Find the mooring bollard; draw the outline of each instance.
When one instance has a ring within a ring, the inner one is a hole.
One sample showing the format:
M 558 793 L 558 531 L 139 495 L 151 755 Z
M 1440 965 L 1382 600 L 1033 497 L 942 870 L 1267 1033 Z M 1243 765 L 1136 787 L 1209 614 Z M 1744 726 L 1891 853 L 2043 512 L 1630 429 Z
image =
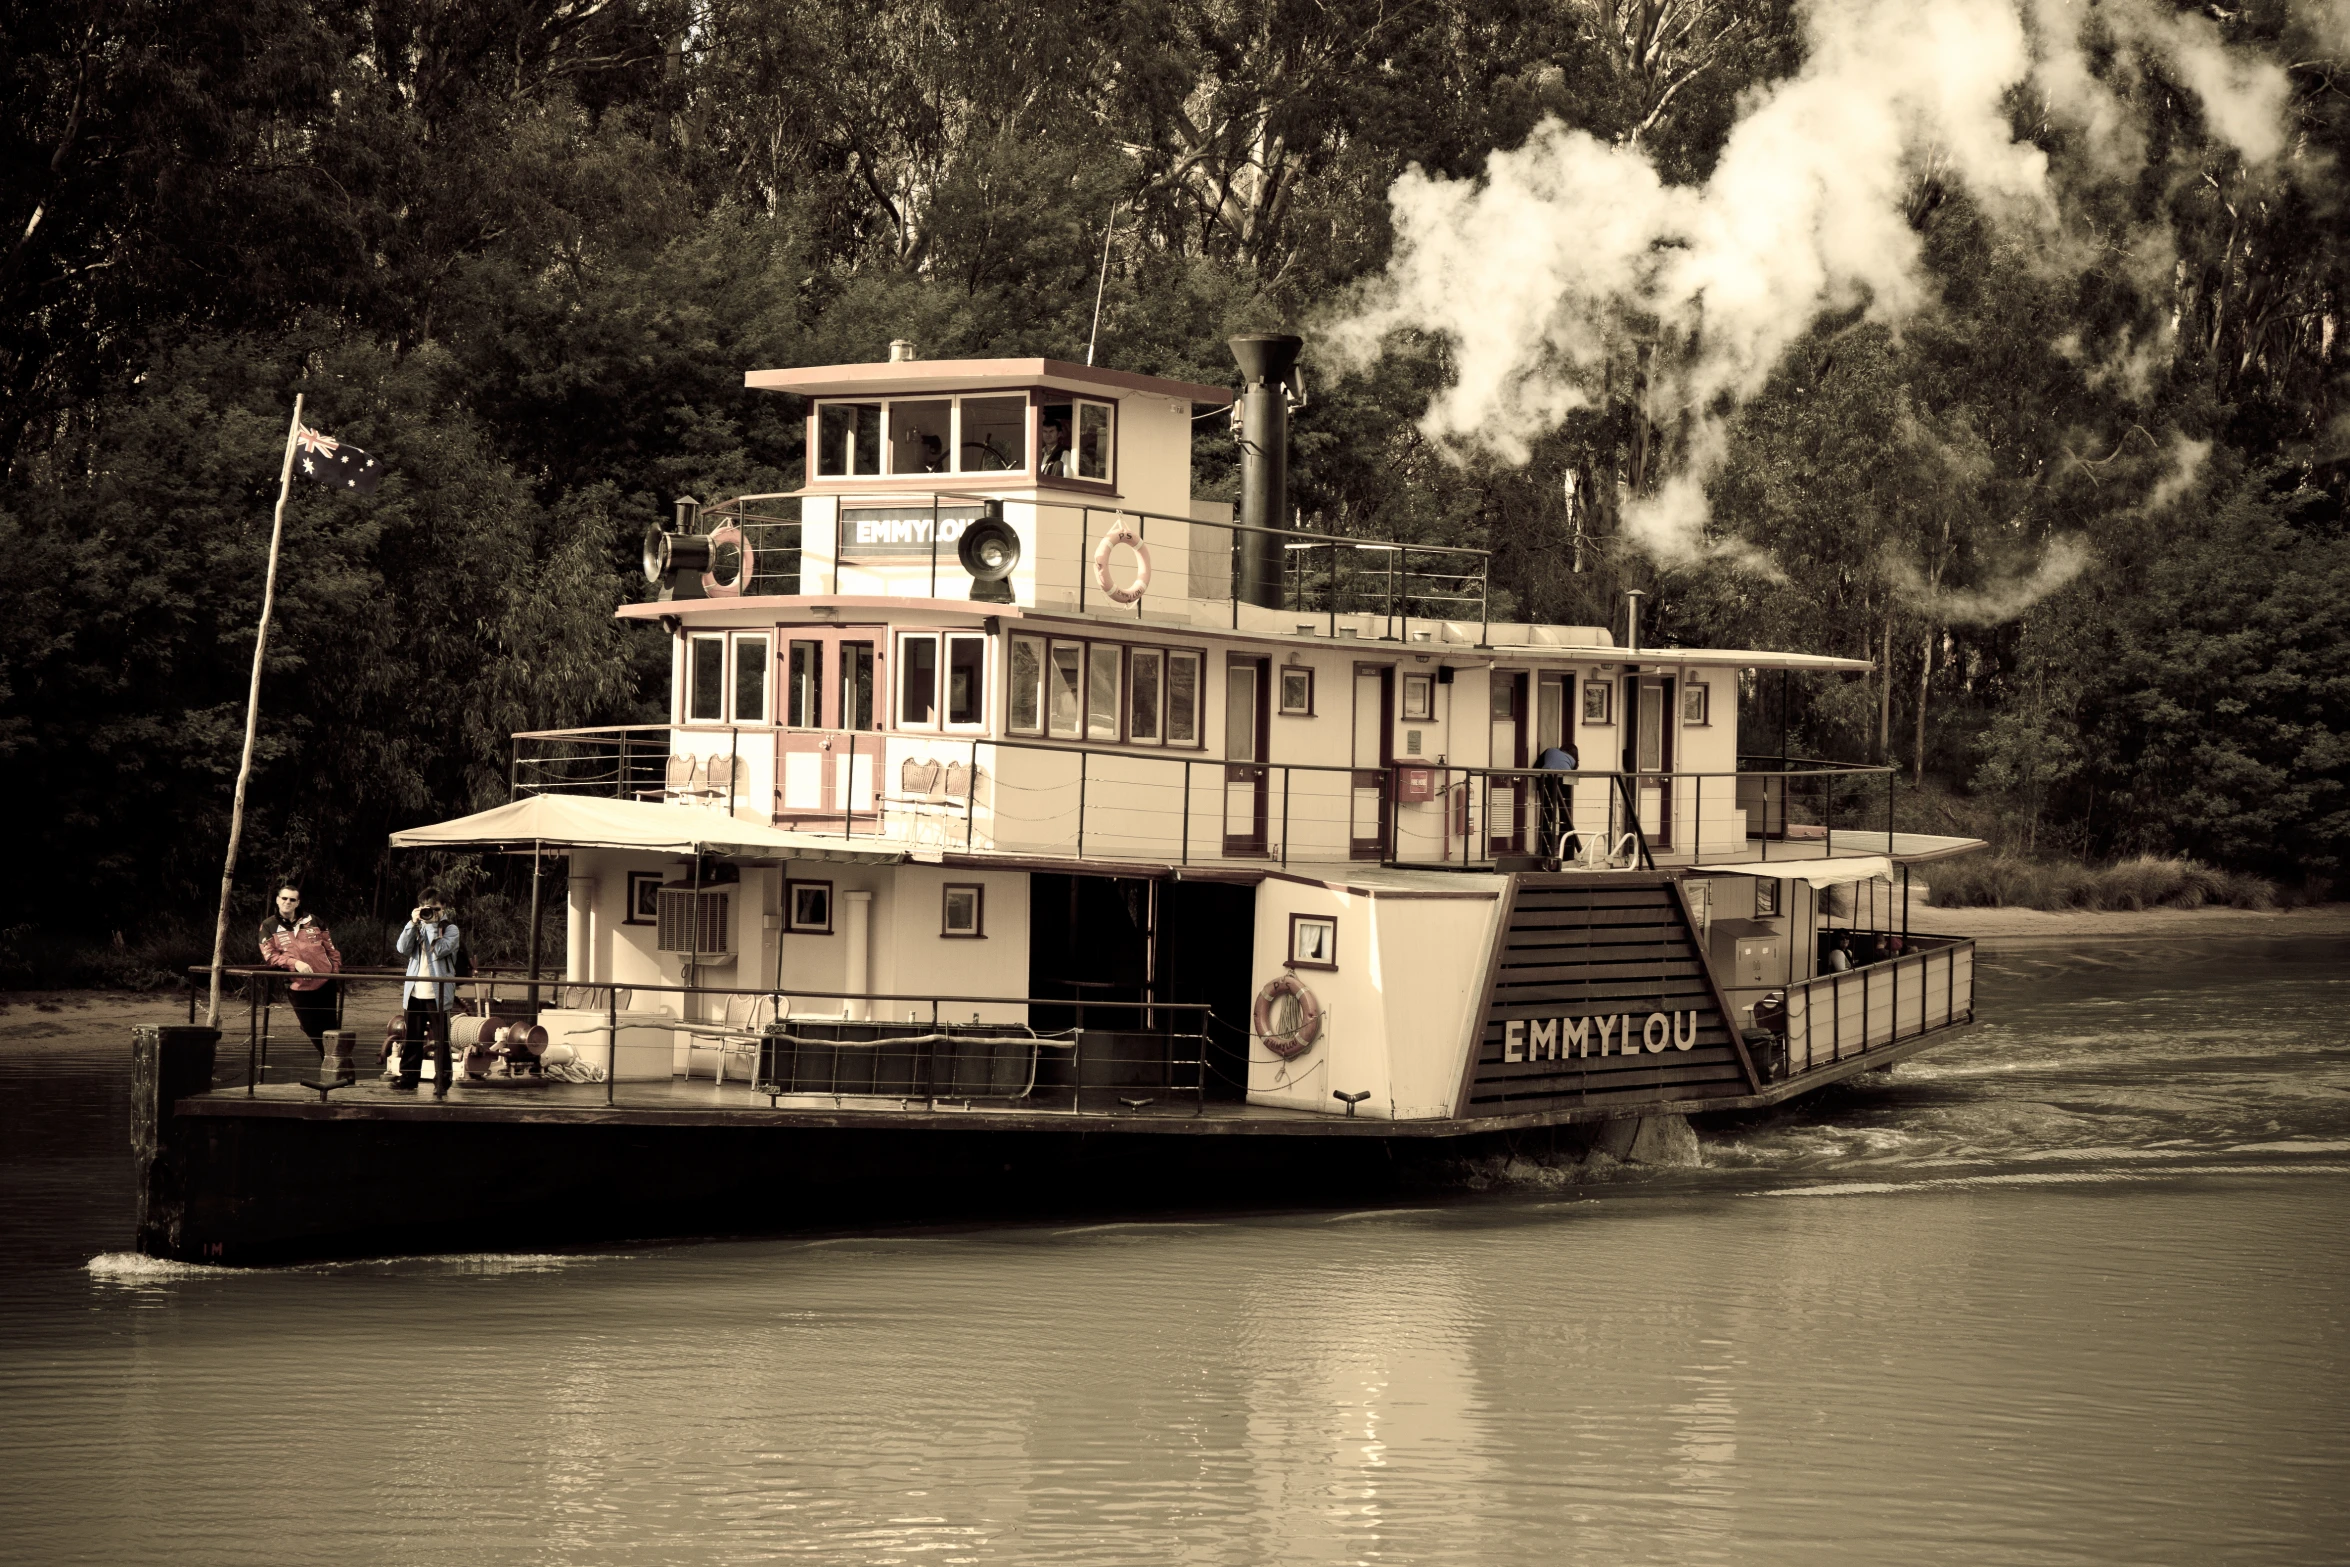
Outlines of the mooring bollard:
M 210 1090 L 220 1030 L 205 1027 L 169 1026 L 135 1028 L 130 1130 L 137 1200 L 136 1245 L 146 1255 L 172 1257 L 181 1254 L 186 1197 L 181 1123 L 172 1108 L 179 1099 Z

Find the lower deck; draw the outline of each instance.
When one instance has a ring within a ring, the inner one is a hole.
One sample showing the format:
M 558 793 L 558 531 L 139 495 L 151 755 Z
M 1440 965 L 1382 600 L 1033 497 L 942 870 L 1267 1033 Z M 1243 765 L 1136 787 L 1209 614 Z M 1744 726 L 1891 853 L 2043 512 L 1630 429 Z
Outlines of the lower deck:
M 1963 1023 L 1872 1045 L 1857 1040 L 1845 1053 L 1748 1094 L 1685 1099 L 1661 1097 L 1611 1106 L 1552 1107 L 1519 1113 L 1397 1121 L 1115 1088 L 1088 1088 L 1054 1106 L 847 1095 L 775 1095 L 749 1084 L 678 1078 L 666 1081 L 575 1083 L 536 1078 L 457 1083 L 446 1095 L 397 1089 L 388 1080 L 368 1078 L 326 1093 L 294 1081 L 219 1088 L 181 1098 L 172 1107 L 178 1116 L 349 1121 L 442 1121 L 479 1123 L 846 1128 L 952 1127 L 959 1130 L 1092 1131 L 1144 1135 L 1442 1139 L 1655 1114 L 1731 1112 L 1766 1108 L 1866 1071 L 1890 1067 L 1950 1038 Z

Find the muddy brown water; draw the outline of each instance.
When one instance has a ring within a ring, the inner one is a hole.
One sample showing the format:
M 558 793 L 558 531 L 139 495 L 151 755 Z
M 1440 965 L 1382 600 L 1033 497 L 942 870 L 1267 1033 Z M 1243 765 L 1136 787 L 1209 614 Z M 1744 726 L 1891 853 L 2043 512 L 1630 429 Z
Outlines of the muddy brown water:
M 1706 1167 L 1556 1188 L 1504 1185 L 1389 1209 L 1202 1213 L 1132 1224 L 1017 1225 L 224 1272 L 128 1257 L 127 1007 L 0 1013 L 0 1561 L 185 1563 L 470 1562 L 2322 1563 L 2350 1555 L 2350 952 L 2341 941 L 2218 940 L 1984 955 L 1980 1028 L 1921 1060 L 1768 1118 L 1701 1129 Z

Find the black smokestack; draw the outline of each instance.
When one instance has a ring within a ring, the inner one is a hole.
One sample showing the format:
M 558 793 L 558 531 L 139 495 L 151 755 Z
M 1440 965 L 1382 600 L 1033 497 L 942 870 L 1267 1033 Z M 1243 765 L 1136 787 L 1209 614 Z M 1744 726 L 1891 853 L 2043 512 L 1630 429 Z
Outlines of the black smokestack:
M 1244 377 L 1241 401 L 1241 525 L 1251 528 L 1288 527 L 1287 479 L 1288 413 L 1287 388 L 1303 345 L 1300 337 L 1277 334 L 1246 334 L 1227 340 Z M 1243 602 L 1279 609 L 1282 603 L 1284 571 L 1283 538 L 1276 533 L 1240 533 L 1240 560 L 1236 596 Z

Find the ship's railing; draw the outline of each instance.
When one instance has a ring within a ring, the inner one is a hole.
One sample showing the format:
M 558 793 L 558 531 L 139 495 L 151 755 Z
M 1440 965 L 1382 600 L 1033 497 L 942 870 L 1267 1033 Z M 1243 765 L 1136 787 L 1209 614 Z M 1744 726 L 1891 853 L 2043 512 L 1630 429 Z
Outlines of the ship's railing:
M 1274 539 L 1281 547 L 1280 602 L 1263 608 L 1281 614 L 1322 617 L 1327 635 L 1338 636 L 1341 618 L 1369 617 L 1373 634 L 1401 641 L 1410 622 L 1476 624 L 1481 645 L 1489 621 L 1490 550 L 1360 537 L 1315 530 L 1270 527 L 1079 501 L 931 489 L 863 503 L 856 495 L 826 497 L 839 506 L 870 504 L 905 514 L 920 536 L 910 552 L 901 544 L 865 552 L 834 523 L 802 524 L 802 497 L 750 497 L 699 508 L 691 531 L 738 530 L 751 562 L 742 593 L 786 595 L 878 591 L 886 595 L 965 598 L 971 588 L 955 548 L 961 527 L 975 514 L 994 507 L 1027 535 L 1037 556 L 1023 566 L 1036 603 L 1066 603 L 1078 610 L 1123 610 L 1097 584 L 1091 557 L 1100 541 L 1118 527 L 1130 530 L 1153 558 L 1150 582 L 1131 606 L 1137 615 L 1170 599 L 1216 602 L 1232 627 L 1242 624 L 1242 559 L 1252 538 Z
M 1891 770 L 1824 764 L 1768 774 L 1587 769 L 1571 773 L 1400 762 L 1370 767 L 1298 763 L 1232 763 L 1204 755 L 1037 740 L 740 725 L 643 725 L 533 732 L 514 737 L 512 794 L 568 792 L 696 805 L 808 832 L 895 839 L 914 846 L 1181 864 L 1227 859 L 1291 862 L 1374 861 L 1397 865 L 1488 866 L 1531 858 L 1593 869 L 1648 868 L 1659 854 L 1772 859 L 1890 851 L 1853 798 L 1890 781 Z
M 1903 942 L 1905 950 L 1898 956 L 1866 962 L 1846 972 L 1824 973 L 1786 988 L 1787 1071 L 1791 1077 L 1871 1052 L 1921 1034 L 1974 1021 L 1974 943 L 1971 939 L 1861 932 Z
M 439 983 L 454 987 L 457 1006 L 438 1025 L 442 1045 L 459 1017 L 539 1024 L 586 1063 L 611 1103 L 623 1078 L 673 1079 L 679 1039 L 685 1040 L 687 1078 L 705 1056 L 717 1087 L 731 1077 L 768 1096 L 770 1107 L 808 1100 L 966 1105 L 984 1101 L 1066 1110 L 1133 1108 L 1138 1088 L 1204 1105 L 1210 1004 L 1143 999 L 952 995 L 637 983 L 580 983 L 503 969 Z M 243 1088 L 249 1096 L 272 1080 L 272 1043 L 279 1045 L 276 1082 L 284 1084 L 320 1070 L 321 1058 L 301 1037 L 272 1039 L 291 1007 L 287 985 L 300 976 L 276 968 L 240 965 L 223 971 L 246 991 L 248 1048 Z M 406 987 L 424 982 L 397 971 L 347 969 L 333 977 L 334 1028 L 359 1033 L 358 1079 L 375 1076 L 386 1028 L 402 1015 Z M 957 1022 L 948 1010 L 974 1008 L 1074 1020 L 1074 1027 L 1040 1029 L 1023 1022 Z M 189 1023 L 209 967 L 190 968 Z M 466 1069 L 462 1041 L 451 1051 L 452 1070 Z M 662 1068 L 630 1070 L 632 1056 Z

